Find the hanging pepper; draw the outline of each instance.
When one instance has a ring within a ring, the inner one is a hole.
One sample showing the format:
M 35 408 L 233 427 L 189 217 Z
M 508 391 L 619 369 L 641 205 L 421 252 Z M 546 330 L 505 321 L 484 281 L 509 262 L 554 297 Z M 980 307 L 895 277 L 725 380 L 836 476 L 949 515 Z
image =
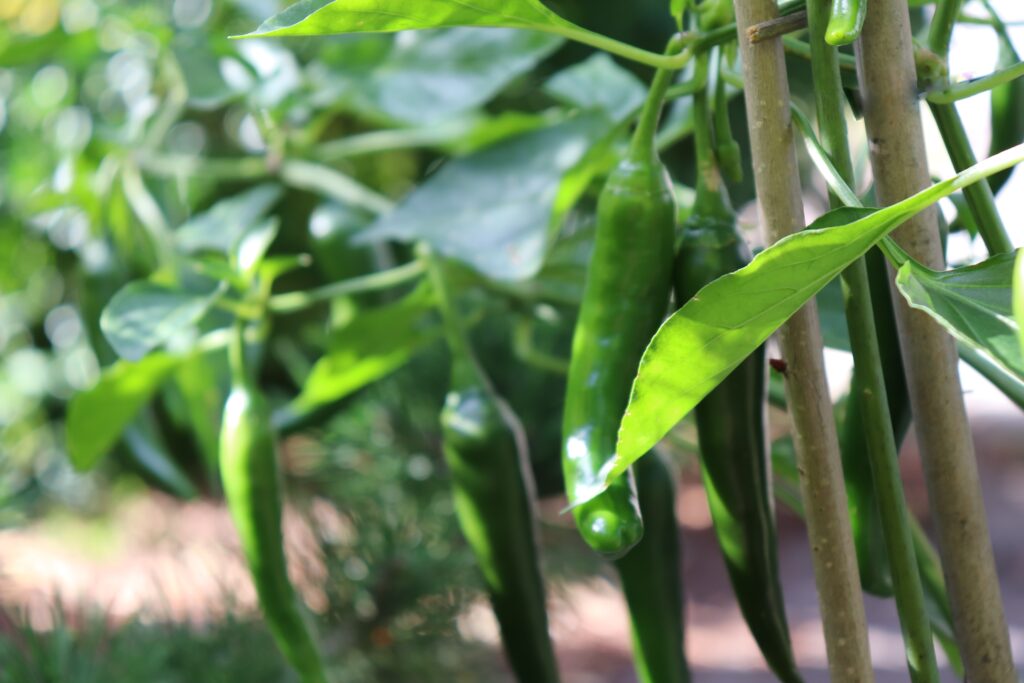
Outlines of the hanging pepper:
M 634 465 L 641 512 L 646 526 L 644 536 L 638 545 L 616 563 L 624 593 L 629 607 L 635 667 L 639 683 L 687 683 L 690 679 L 684 652 L 683 593 L 680 566 L 679 534 L 675 514 L 675 486 L 669 467 L 652 451 Z
M 765 425 L 767 368 L 763 346 L 753 353 L 696 407 L 702 475 L 711 510 L 714 527 L 740 609 L 768 664 L 782 682 L 801 681 L 792 653 L 779 574 L 776 535 Z M 694 126 L 698 168 L 695 206 L 685 228 L 675 268 L 675 286 L 678 303 L 689 301 L 706 283 L 749 264 L 750 252 L 739 234 L 714 154 L 707 92 L 694 95 Z M 701 57 L 697 68 L 707 70 L 707 57 Z
M 420 249 L 429 262 L 432 281 L 445 319 L 452 356 L 451 383 L 440 418 L 445 459 L 452 476 L 455 509 L 459 524 L 480 568 L 500 628 L 503 644 L 511 667 L 521 683 L 558 683 L 558 670 L 548 631 L 543 580 L 540 572 L 534 513 L 535 488 L 531 473 L 525 435 L 517 417 L 494 390 L 475 357 L 449 299 L 440 266 L 427 249 Z
M 220 438 L 220 471 L 228 506 L 238 532 L 267 624 L 276 642 L 290 664 L 300 673 L 303 683 L 326 683 L 327 679 L 311 628 L 305 619 L 288 576 L 281 528 L 282 506 L 278 461 L 267 402 L 256 386 L 254 377 L 246 365 L 243 326 L 240 322 L 236 324 L 230 349 L 232 388 L 225 405 Z
M 665 315 L 669 297 L 676 210 L 671 181 L 655 149 L 655 135 L 666 91 L 672 79 L 672 72 L 658 71 L 627 154 L 610 175 L 598 200 L 595 248 L 590 263 L 582 304 L 574 334 L 563 421 L 563 467 L 568 499 L 582 537 L 594 550 L 615 559 L 638 543 L 644 531 L 632 474 L 627 472 L 604 490 L 603 467 L 613 459 L 618 426 L 627 404 L 630 388 L 644 350 Z M 678 53 L 683 45 L 678 37 L 670 44 L 669 53 Z

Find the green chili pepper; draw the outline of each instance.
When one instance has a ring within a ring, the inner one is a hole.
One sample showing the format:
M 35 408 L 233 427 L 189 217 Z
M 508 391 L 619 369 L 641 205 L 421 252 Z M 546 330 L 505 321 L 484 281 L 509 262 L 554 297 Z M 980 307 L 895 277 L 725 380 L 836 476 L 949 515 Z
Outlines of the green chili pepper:
M 539 569 L 531 490 L 526 478 L 530 472 L 524 432 L 510 409 L 466 368 L 466 361 L 455 360 L 451 385 L 441 417 L 446 461 L 452 473 L 455 507 L 462 531 L 473 551 L 487 587 L 510 664 L 518 679 L 525 683 L 557 682 L 558 675 L 548 631 L 543 583 Z
M 860 35 L 867 14 L 867 0 L 832 0 L 829 22 L 826 28 L 825 39 L 828 44 L 835 46 L 847 45 L 855 41 Z
M 452 358 L 450 387 L 440 418 L 445 458 L 452 475 L 455 508 L 459 523 L 481 570 L 501 632 L 508 660 L 519 681 L 526 683 L 557 683 L 558 677 L 556 662 L 548 631 L 543 581 L 540 572 L 533 502 L 536 496 L 525 433 L 516 415 L 495 390 L 472 351 L 462 323 L 449 296 L 441 264 L 426 245 L 419 246 L 420 257 L 429 263 L 429 274 L 442 313 Z
M 598 201 L 595 249 L 590 262 L 583 300 L 574 334 L 563 421 L 563 465 L 567 495 L 581 535 L 592 548 L 609 557 L 619 557 L 639 542 L 644 530 L 631 473 L 627 472 L 595 497 L 585 500 L 605 485 L 602 469 L 614 456 L 617 431 L 643 351 L 665 315 L 669 297 L 676 210 L 672 183 L 658 156 L 654 139 L 666 89 L 672 80 L 672 72 L 660 71 L 656 76 L 628 152 L 609 177 Z M 681 43 L 674 39 L 669 52 L 678 52 Z
M 310 626 L 305 620 L 287 573 L 281 526 L 282 505 L 278 464 L 268 405 L 245 366 L 242 325 L 237 323 L 231 347 L 232 388 L 225 405 L 220 442 L 220 468 L 225 494 L 253 579 L 261 607 L 271 632 L 287 660 L 300 673 L 303 683 L 326 683 L 327 679 Z
M 753 353 L 698 405 L 695 412 L 701 456 L 701 468 L 716 534 L 740 609 L 768 664 L 781 681 L 801 682 L 792 652 L 779 573 L 775 524 L 769 470 L 769 454 L 765 428 L 767 393 L 767 371 L 764 346 Z M 749 249 L 737 231 L 735 215 L 730 206 L 714 155 L 707 92 L 698 92 L 694 98 L 694 128 L 698 168 L 696 206 L 684 227 L 683 239 L 675 266 L 675 286 L 678 302 L 686 302 L 709 282 L 746 265 L 750 260 Z M 707 57 L 701 57 L 698 68 L 707 69 Z
M 635 666 L 639 683 L 686 683 L 690 678 L 684 652 L 683 591 L 681 578 L 679 538 L 675 514 L 675 488 L 670 469 L 653 451 L 639 460 L 635 468 L 640 507 L 645 526 L 644 536 L 640 543 L 616 563 L 630 613 Z

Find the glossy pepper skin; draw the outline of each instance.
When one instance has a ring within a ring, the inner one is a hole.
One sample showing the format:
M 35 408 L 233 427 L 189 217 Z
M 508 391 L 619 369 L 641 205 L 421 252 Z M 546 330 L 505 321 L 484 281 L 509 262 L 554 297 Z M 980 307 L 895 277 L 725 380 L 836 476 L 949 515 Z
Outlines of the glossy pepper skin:
M 287 572 L 281 527 L 282 503 L 278 462 L 267 403 L 251 381 L 237 376 L 224 408 L 219 454 L 220 468 L 225 494 L 257 592 L 261 608 L 271 632 L 288 662 L 300 673 L 303 683 L 326 683 L 327 679 L 312 632 L 303 615 Z
M 794 662 L 779 575 L 777 541 L 769 466 L 770 455 L 765 426 L 767 399 L 767 371 L 764 346 L 757 349 L 713 390 L 695 409 L 703 480 L 711 511 L 714 527 L 741 612 L 771 669 L 784 683 L 800 683 L 801 678 Z M 694 100 L 694 130 L 698 168 L 696 197 L 693 210 L 685 225 L 674 271 L 675 298 L 680 305 L 693 298 L 706 284 L 749 263 L 751 253 L 736 228 L 736 223 L 714 155 L 707 93 L 696 93 Z M 703 58 L 698 63 L 698 69 L 708 68 Z
M 698 405 L 695 411 L 701 457 L 701 470 L 716 532 L 740 609 L 767 662 L 781 681 L 800 682 L 792 652 L 780 578 L 765 426 L 766 384 L 766 356 L 762 345 Z M 709 281 L 747 265 L 750 257 L 746 245 L 736 232 L 733 220 L 705 215 L 691 216 L 687 224 L 675 271 L 677 297 L 681 303 L 690 299 Z
M 563 420 L 563 467 L 567 496 L 581 535 L 594 550 L 615 560 L 639 542 L 644 530 L 632 475 L 628 471 L 595 497 L 590 497 L 605 484 L 602 469 L 615 454 L 617 431 L 642 354 L 666 312 L 670 291 L 676 207 L 670 178 L 655 149 L 654 135 L 665 89 L 671 80 L 671 74 L 659 71 L 627 155 L 611 173 L 598 199 L 595 247 L 590 262 L 580 313 L 575 327 Z
M 670 468 L 653 451 L 639 460 L 634 467 L 641 511 L 645 525 L 645 535 L 636 547 L 615 563 L 629 608 L 635 667 L 639 683 L 688 683 L 690 676 L 684 652 L 683 587 L 681 579 L 679 535 L 675 514 L 675 487 Z
M 828 44 L 835 46 L 847 45 L 855 41 L 860 35 L 867 13 L 867 0 L 832 0 L 829 22 L 826 27 L 825 39 Z
M 517 419 L 510 409 L 467 369 L 459 368 L 468 361 L 456 360 L 452 383 L 441 414 L 444 455 L 452 476 L 455 508 L 461 529 L 475 555 L 489 593 L 509 662 L 518 680 L 524 683 L 556 683 L 558 679 L 555 657 L 549 636 L 543 583 L 540 571 L 533 510 L 533 489 L 524 433 Z

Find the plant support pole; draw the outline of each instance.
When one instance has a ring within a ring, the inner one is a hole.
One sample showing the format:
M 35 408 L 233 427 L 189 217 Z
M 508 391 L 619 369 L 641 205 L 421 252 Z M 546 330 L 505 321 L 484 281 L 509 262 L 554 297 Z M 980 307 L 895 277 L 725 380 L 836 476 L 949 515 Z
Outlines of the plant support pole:
M 937 322 L 922 312 L 912 310 L 899 294 L 894 296 L 912 407 L 952 610 L 957 639 L 961 647 L 968 680 L 978 683 L 1016 683 L 1016 678 L 981 493 L 976 461 L 959 379 L 955 344 Z M 916 94 L 916 80 L 907 0 L 873 0 L 857 49 L 858 69 L 878 200 L 884 205 L 892 204 L 930 185 L 920 110 Z M 893 233 L 896 240 L 914 259 L 935 270 L 945 268 L 935 207 L 919 214 Z
M 904 639 L 910 678 L 915 683 L 938 683 L 939 679 L 931 626 L 928 619 L 898 463 L 898 450 L 893 430 L 880 347 L 875 324 L 866 259 L 860 258 L 842 274 L 846 313 L 857 379 L 852 386 L 859 389 L 849 400 L 859 402 L 867 452 L 852 456 L 868 458 L 891 567 L 895 597 Z M 821 141 L 843 179 L 852 186 L 854 178 L 853 164 L 849 148 L 842 87 L 836 49 L 824 41 L 832 0 L 808 0 L 809 38 L 813 56 L 811 63 Z M 834 193 L 831 197 L 834 207 L 842 206 L 843 202 Z
M 798 312 L 781 328 L 780 341 L 786 365 L 786 385 L 809 537 L 832 681 L 866 683 L 874 681 L 867 638 L 866 620 L 847 508 L 837 434 L 824 370 L 822 338 L 816 305 L 812 301 Z M 790 97 L 782 44 L 776 39 L 753 44 L 747 39 L 747 28 L 778 16 L 775 0 L 734 0 L 745 81 L 745 95 L 756 188 L 762 218 L 770 243 L 802 229 L 805 224 L 790 114 Z

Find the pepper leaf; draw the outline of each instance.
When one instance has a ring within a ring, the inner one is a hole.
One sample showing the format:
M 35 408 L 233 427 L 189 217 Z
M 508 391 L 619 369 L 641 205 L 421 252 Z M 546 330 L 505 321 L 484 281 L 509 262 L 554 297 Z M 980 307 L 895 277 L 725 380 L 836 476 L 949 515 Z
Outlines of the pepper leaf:
M 538 0 L 420 0 L 413 2 L 407 0 L 301 0 L 266 21 L 246 37 L 263 36 L 306 36 L 366 32 L 394 32 L 406 30 L 462 26 L 505 27 L 527 29 L 573 28 L 573 24 L 560 17 Z
M 100 319 L 100 326 L 107 340 L 120 357 L 130 360 L 138 360 L 154 349 L 189 331 L 208 311 L 223 289 L 219 288 L 210 293 L 196 294 L 146 281 L 136 281 L 128 284 L 116 293 L 104 309 Z
M 392 304 L 362 312 L 348 325 L 333 332 L 326 352 L 316 363 L 303 384 L 303 391 L 284 411 L 291 416 L 307 413 L 324 404 L 339 400 L 370 384 L 383 378 L 406 364 L 415 353 L 441 336 L 441 328 L 432 314 L 435 307 L 434 295 L 429 287 L 421 286 L 404 298 Z
M 105 369 L 94 387 L 73 397 L 69 403 L 66 424 L 66 442 L 71 463 L 79 470 L 90 470 L 115 445 L 122 434 L 175 368 L 183 362 L 184 358 L 155 352 L 137 362 L 120 361 Z
M 1009 371 L 1024 379 L 1024 361 L 1018 337 L 1020 329 L 1013 315 L 1011 285 L 1016 254 L 1000 254 L 982 263 L 945 272 L 936 272 L 912 260 L 906 262 L 899 270 L 896 281 L 900 291 L 910 305 L 931 315 L 959 340 L 981 352 Z
M 353 240 L 354 245 L 389 239 L 412 242 L 425 239 L 438 253 L 466 264 L 492 279 L 506 281 L 524 280 L 536 274 L 540 268 L 554 227 L 585 189 L 592 173 L 597 171 L 583 161 L 612 128 L 612 122 L 602 114 L 593 112 L 550 126 L 513 137 L 468 156 L 450 161 L 409 195 L 394 212 L 389 213 Z
M 620 428 L 616 453 L 602 468 L 607 483 L 613 480 L 650 449 L 767 338 L 844 269 L 894 229 L 920 211 L 962 187 L 1024 160 L 1024 146 L 1018 146 L 890 207 L 867 213 L 863 210 L 841 209 L 828 213 L 803 232 L 791 235 L 758 254 L 748 266 L 711 282 L 662 325 L 643 356 Z

